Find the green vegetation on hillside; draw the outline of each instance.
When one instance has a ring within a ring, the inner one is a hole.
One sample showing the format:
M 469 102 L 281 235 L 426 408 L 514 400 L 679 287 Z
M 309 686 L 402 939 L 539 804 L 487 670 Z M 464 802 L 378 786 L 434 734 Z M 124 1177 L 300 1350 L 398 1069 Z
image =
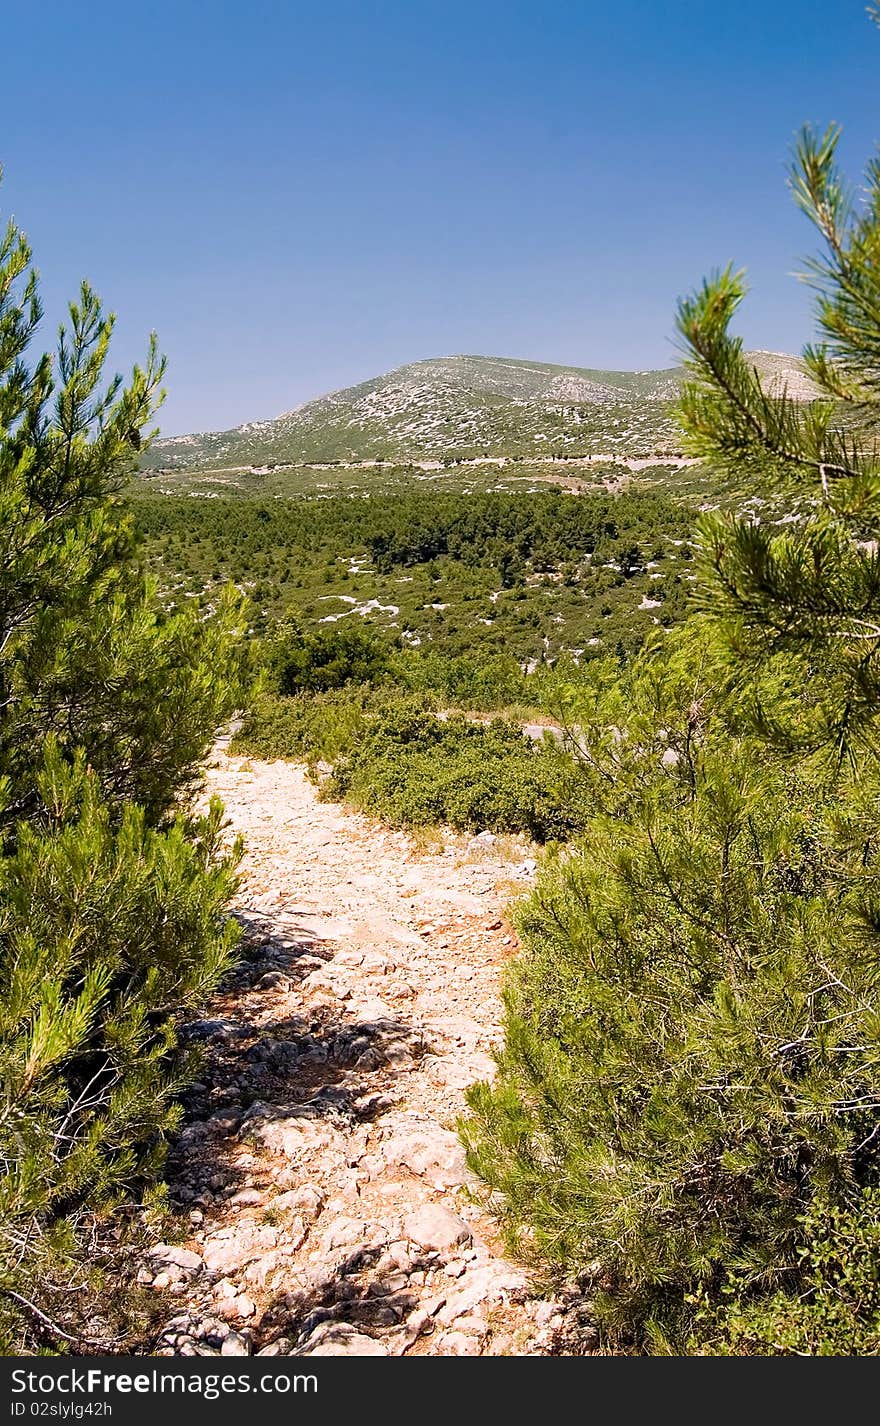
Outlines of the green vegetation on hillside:
M 327 787 L 328 795 L 343 798 L 392 824 L 413 827 L 444 825 L 459 831 L 525 832 L 538 842 L 567 840 L 579 825 L 570 769 L 552 742 L 533 743 L 514 722 L 497 718 L 485 722 L 457 714 L 440 716 L 413 700 L 402 700 L 364 717 L 357 736 L 337 760 Z
M 279 462 L 439 459 L 587 454 L 623 451 L 638 454 L 675 451 L 679 433 L 670 418 L 670 405 L 677 392 L 677 371 L 643 373 L 592 371 L 495 358 L 460 356 L 418 362 L 315 401 L 272 420 L 257 421 L 229 431 L 194 434 L 157 441 L 143 466 L 210 468 L 232 464 L 261 466 Z
M 527 707 L 543 702 L 560 675 L 555 671 L 525 675 L 511 659 L 498 658 L 479 667 L 475 661 L 428 660 L 359 628 L 333 626 L 310 633 L 287 625 L 262 647 L 263 680 L 233 744 L 233 750 L 270 758 L 285 757 L 332 766 L 332 775 L 322 785 L 322 796 L 342 798 L 392 824 L 413 827 L 442 824 L 461 831 L 526 832 L 538 841 L 565 840 L 579 825 L 570 760 L 562 755 L 553 736 L 528 738 L 514 718 L 517 699 Z M 448 703 L 505 710 L 505 717 L 482 717 L 449 709 Z

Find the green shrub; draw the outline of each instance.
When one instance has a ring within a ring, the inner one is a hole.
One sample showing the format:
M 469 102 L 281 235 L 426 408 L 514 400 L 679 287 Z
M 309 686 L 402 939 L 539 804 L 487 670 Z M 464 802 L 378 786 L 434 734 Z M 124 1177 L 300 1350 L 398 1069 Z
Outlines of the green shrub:
M 305 692 L 323 692 L 353 684 L 379 682 L 388 673 L 391 652 L 388 642 L 369 630 L 347 624 L 323 628 L 306 633 L 287 624 L 267 645 L 265 659 L 272 685 L 282 696 Z
M 568 649 L 595 650 L 594 637 L 635 650 L 653 627 L 653 618 L 679 620 L 685 613 L 687 538 L 693 519 L 692 504 L 632 489 L 611 496 L 588 491 L 576 498 L 545 489 L 491 493 L 413 483 L 411 472 L 371 474 L 369 495 L 316 494 L 308 474 L 289 472 L 276 498 L 268 498 L 261 479 L 246 498 L 199 500 L 159 493 L 152 481 L 137 481 L 128 494 L 145 538 L 147 555 L 170 605 L 185 601 L 184 589 L 200 590 L 220 577 L 247 589 L 254 606 L 251 624 L 270 639 L 277 620 L 293 620 L 310 632 L 370 633 L 393 648 L 393 680 L 411 685 L 391 635 L 414 649 L 413 679 L 431 678 L 451 706 L 491 709 L 530 700 L 516 689 L 530 660 L 554 661 Z M 607 565 L 635 545 L 659 561 L 658 569 L 623 575 Z M 502 591 L 503 570 L 524 561 L 526 585 Z M 716 487 L 700 468 L 700 500 L 710 500 Z M 664 602 L 657 614 L 641 606 L 645 593 Z M 243 485 L 223 487 L 225 493 L 245 497 L 246 477 Z M 571 583 L 541 576 L 564 568 Z M 602 604 L 609 606 L 607 622 L 598 616 Z M 442 666 L 462 659 L 459 670 Z
M 21 1342 L 22 1324 L 11 1293 L 37 1300 L 55 1322 L 71 1323 L 71 1278 L 82 1279 L 76 1236 L 93 1232 L 99 1216 L 147 1188 L 160 1173 L 167 1137 L 179 1121 L 179 1094 L 191 1068 L 178 1049 L 177 1028 L 184 1014 L 202 1005 L 228 966 L 238 930 L 224 913 L 234 888 L 235 850 L 224 855 L 219 846 L 223 810 L 215 803 L 208 817 L 192 824 L 179 819 L 162 831 L 150 830 L 142 809 L 130 803 L 116 813 L 101 796 L 96 775 L 86 773 L 80 760 L 71 769 L 50 744 L 39 782 L 45 809 L 38 825 L 21 828 L 15 851 L 0 861 L 0 1079 L 3 1085 L 0 1150 L 6 1173 L 0 1181 L 0 1341 Z
M 721 1288 L 721 1305 L 707 1303 L 705 1293 L 694 1298 L 694 1313 L 697 1331 L 690 1345 L 694 1355 L 877 1356 L 880 1351 L 880 1195 L 876 1188 L 867 1188 L 845 1205 L 815 1203 L 799 1224 L 801 1243 L 791 1288 L 756 1298 L 733 1276 Z
M 255 698 L 231 744 L 231 751 L 265 759 L 281 758 L 306 761 L 313 764 L 319 761 L 331 762 L 348 751 L 363 728 L 365 711 L 379 700 L 384 707 L 390 697 L 385 690 L 380 696 L 367 687 L 355 686 L 318 694 L 286 697 L 264 693 Z
M 398 655 L 395 661 L 395 677 L 399 683 L 414 692 L 423 692 L 447 706 L 475 711 L 508 709 L 516 705 L 534 705 L 539 697 L 539 689 L 535 677 L 524 674 L 517 660 L 507 654 L 450 656 L 437 650 L 428 649 L 419 651 L 407 650 Z
M 515 723 L 496 719 L 486 723 L 460 713 L 441 714 L 433 706 L 437 696 L 392 686 L 349 685 L 338 690 L 287 697 L 264 693 L 255 699 L 233 741 L 231 751 L 263 758 L 283 758 L 332 764 L 332 775 L 324 785 L 324 795 L 341 798 L 397 826 L 448 825 L 458 830 L 522 831 L 541 841 L 566 839 L 579 824 L 580 815 L 571 799 L 577 790 L 569 758 L 554 745 L 530 742 Z
M 769 518 L 766 509 L 706 513 L 699 530 L 702 619 L 661 657 L 639 657 L 616 688 L 602 687 L 573 713 L 594 813 L 574 855 L 547 868 L 520 920 L 524 946 L 506 986 L 506 1041 L 495 1083 L 474 1087 L 464 1131 L 471 1163 L 495 1192 L 510 1240 L 580 1283 L 593 1297 L 611 1347 L 697 1354 L 876 1355 L 880 1344 L 880 1013 L 880 948 L 878 560 L 880 465 L 873 435 L 878 405 L 880 166 L 868 165 L 865 202 L 853 203 L 836 165 L 837 129 L 801 135 L 791 176 L 795 197 L 820 232 L 825 252 L 810 264 L 821 342 L 803 353 L 817 400 L 796 400 L 786 383 L 769 383 L 730 326 L 746 290 L 742 276 L 726 269 L 707 281 L 678 310 L 691 373 L 678 406 L 689 450 L 729 474 L 786 494 L 794 520 Z
M 566 761 L 555 748 L 528 741 L 517 726 L 497 719 L 486 723 L 471 720 L 458 713 L 442 719 L 415 701 L 401 701 L 397 706 L 366 717 L 355 747 L 338 761 L 326 789 L 330 795 L 342 797 L 395 825 L 447 824 L 458 830 L 522 831 L 540 841 L 564 840 L 577 825 L 578 817 L 570 799 L 573 789 Z

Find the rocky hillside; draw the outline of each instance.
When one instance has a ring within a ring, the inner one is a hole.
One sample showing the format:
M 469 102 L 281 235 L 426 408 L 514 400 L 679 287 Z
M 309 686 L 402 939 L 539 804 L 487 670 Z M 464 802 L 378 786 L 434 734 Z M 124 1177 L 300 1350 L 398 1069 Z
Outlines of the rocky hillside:
M 274 419 L 246 424 L 226 431 L 166 437 L 155 442 L 144 461 L 145 468 L 166 470 L 381 460 L 397 462 L 482 456 L 614 455 L 635 457 L 677 453 L 681 441 L 670 411 L 683 375 L 682 368 L 636 372 L 582 369 L 502 358 L 459 355 L 422 361 L 309 402 Z M 761 375 L 774 387 L 786 386 L 797 397 L 808 398 L 813 389 L 799 359 L 774 353 L 750 353 Z

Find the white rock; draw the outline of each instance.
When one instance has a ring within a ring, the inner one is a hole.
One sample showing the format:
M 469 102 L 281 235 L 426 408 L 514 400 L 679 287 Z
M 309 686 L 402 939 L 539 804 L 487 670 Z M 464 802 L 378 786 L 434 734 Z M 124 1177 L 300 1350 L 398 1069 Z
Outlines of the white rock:
M 322 1236 L 322 1242 L 325 1250 L 330 1251 L 336 1248 L 351 1246 L 364 1240 L 367 1226 L 362 1219 L 357 1219 L 341 1216 L 331 1223 Z
M 448 1293 L 446 1302 L 436 1315 L 443 1325 L 450 1325 L 462 1316 L 471 1315 L 476 1307 L 484 1304 L 488 1306 L 498 1305 L 510 1300 L 521 1301 L 527 1289 L 527 1280 L 524 1273 L 501 1262 L 492 1261 L 484 1265 L 470 1269 L 456 1286 L 458 1290 Z
M 339 1323 L 321 1325 L 308 1340 L 300 1354 L 304 1356 L 387 1356 L 388 1352 L 383 1344 L 347 1324 Z
M 312 1223 L 320 1214 L 325 1196 L 322 1190 L 312 1183 L 306 1183 L 294 1189 L 276 1196 L 271 1202 L 271 1208 L 284 1214 L 290 1213 Z
M 258 1258 L 265 1252 L 275 1247 L 277 1242 L 277 1233 L 274 1227 L 245 1225 L 240 1229 L 213 1235 L 205 1240 L 204 1263 L 209 1272 L 233 1272 Z
M 432 1314 L 420 1308 L 414 1310 L 406 1320 L 406 1327 L 412 1331 L 414 1337 L 430 1334 L 434 1328 Z
M 221 1348 L 220 1356 L 248 1356 L 252 1353 L 249 1341 L 242 1335 L 236 1332 L 230 1332 L 224 1339 Z
M 149 1249 L 147 1255 L 154 1264 L 172 1265 L 189 1272 L 198 1271 L 202 1265 L 202 1257 L 197 1253 L 178 1245 L 161 1243 Z
M 248 1188 L 240 1191 L 231 1196 L 229 1200 L 230 1205 L 241 1206 L 261 1206 L 265 1201 L 265 1194 L 258 1190 L 252 1188 Z
M 296 1162 L 311 1158 L 320 1153 L 323 1161 L 334 1158 L 344 1158 L 347 1145 L 342 1134 L 332 1126 L 323 1121 L 293 1109 L 283 1117 L 266 1118 L 254 1117 L 253 1125 L 248 1129 L 265 1148 Z
M 451 1279 L 458 1279 L 466 1272 L 466 1263 L 457 1259 L 445 1265 L 444 1272 L 445 1276 Z
M 488 1334 L 488 1326 L 484 1319 L 476 1315 L 464 1315 L 456 1319 L 455 1328 L 457 1332 L 464 1332 L 482 1339 Z
M 480 1351 L 480 1342 L 477 1337 L 469 1333 L 455 1331 L 444 1334 L 439 1340 L 438 1345 L 439 1352 L 444 1355 L 454 1355 L 458 1356 L 479 1355 Z
M 463 1243 L 469 1243 L 471 1236 L 471 1230 L 465 1222 L 443 1205 L 426 1203 L 404 1220 L 404 1231 L 409 1239 L 425 1248 L 431 1248 L 442 1251 Z
M 250 1285 L 261 1288 L 266 1288 L 274 1276 L 283 1272 L 288 1264 L 288 1258 L 286 1252 L 280 1249 L 276 1249 L 263 1253 L 243 1270 L 245 1279 Z
M 465 1183 L 469 1178 L 464 1149 L 457 1135 L 437 1127 L 427 1127 L 396 1135 L 382 1145 L 383 1156 L 389 1165 L 406 1167 L 419 1176 L 426 1177 L 439 1187 L 454 1187 Z
M 280 1338 L 275 1342 L 271 1343 L 254 1354 L 259 1357 L 267 1357 L 289 1355 L 289 1350 L 290 1344 L 287 1338 Z

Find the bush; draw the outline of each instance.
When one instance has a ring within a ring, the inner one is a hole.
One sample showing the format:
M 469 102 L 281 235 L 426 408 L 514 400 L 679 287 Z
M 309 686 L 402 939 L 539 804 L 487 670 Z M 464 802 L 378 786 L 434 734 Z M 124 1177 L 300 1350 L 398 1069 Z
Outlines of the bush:
M 378 694 L 366 687 L 356 686 L 313 695 L 285 697 L 265 693 L 255 698 L 231 744 L 232 752 L 267 759 L 281 758 L 306 761 L 313 765 L 319 761 L 331 762 L 350 749 L 363 727 L 365 711 L 373 705 L 387 706 L 390 696 L 387 691 Z
M 722 1287 L 722 1306 L 708 1306 L 703 1293 L 694 1302 L 698 1335 L 690 1343 L 694 1354 L 730 1355 L 877 1356 L 880 1351 L 880 1278 L 876 1269 L 880 1250 L 880 1196 L 875 1188 L 867 1188 L 845 1205 L 815 1203 L 799 1224 L 801 1240 L 793 1290 L 781 1290 L 767 1297 L 754 1297 L 733 1277 Z
M 528 706 L 538 702 L 541 690 L 535 676 L 524 674 L 517 660 L 509 655 L 497 654 L 450 656 L 431 649 L 417 651 L 404 651 L 395 660 L 395 676 L 402 685 L 414 692 L 424 692 L 449 706 L 477 711 L 507 709 L 517 704 Z
M 46 811 L 39 826 L 22 827 L 15 851 L 0 862 L 0 905 L 3 917 L 0 968 L 0 1071 L 6 1103 L 0 1121 L 0 1151 L 6 1170 L 0 1186 L 0 1218 L 8 1243 L 0 1259 L 0 1290 L 24 1292 L 49 1308 L 53 1321 L 69 1321 L 71 1274 L 81 1279 L 82 1265 L 76 1266 L 76 1235 L 95 1223 L 96 1215 L 142 1191 L 161 1171 L 165 1141 L 180 1119 L 177 1098 L 191 1068 L 177 1050 L 177 1028 L 184 1014 L 202 1005 L 228 965 L 238 929 L 224 914 L 234 887 L 235 852 L 219 852 L 222 809 L 216 803 L 207 817 L 191 824 L 179 818 L 163 832 L 149 829 L 142 809 L 128 803 L 116 817 L 80 760 L 70 769 L 51 745 L 39 781 Z M 17 1314 L 0 1311 L 0 1338 L 20 1342 L 22 1326 Z
M 540 841 L 566 839 L 581 822 L 572 798 L 578 787 L 571 775 L 571 760 L 554 745 L 537 744 L 524 737 L 517 723 L 496 719 L 486 723 L 462 714 L 437 712 L 435 696 L 392 686 L 351 685 L 322 693 L 287 697 L 264 693 L 255 699 L 231 745 L 233 752 L 268 758 L 304 760 L 314 769 L 319 762 L 332 764 L 332 775 L 324 785 L 324 795 L 343 799 L 393 824 L 409 827 L 444 824 L 459 830 L 522 831 Z
M 458 830 L 524 832 L 540 841 L 566 839 L 579 821 L 569 799 L 572 789 L 567 763 L 554 748 L 527 740 L 516 725 L 496 719 L 488 723 L 473 721 L 458 713 L 442 719 L 415 701 L 402 701 L 396 706 L 365 718 L 356 746 L 337 762 L 327 788 L 328 794 L 343 797 L 394 825 L 416 826 L 445 823 Z
M 524 947 L 506 988 L 506 1041 L 496 1082 L 470 1092 L 471 1118 L 463 1126 L 471 1163 L 498 1194 L 509 1238 L 592 1291 L 610 1345 L 639 1350 L 734 1354 L 877 1354 L 880 1323 L 877 1253 L 880 1242 L 880 856 L 877 845 L 880 686 L 877 541 L 880 475 L 876 450 L 880 167 L 868 165 L 866 202 L 851 203 L 835 160 L 838 130 L 802 134 L 791 176 L 796 199 L 820 231 L 826 252 L 811 263 L 821 341 L 803 354 L 819 400 L 795 401 L 788 386 L 768 382 L 729 327 L 746 291 L 742 276 L 727 269 L 708 281 L 678 309 L 691 370 L 678 407 L 690 450 L 727 474 L 787 493 L 795 520 L 708 512 L 699 531 L 701 621 L 687 660 L 637 659 L 625 689 L 598 694 L 581 720 L 578 742 L 596 809 L 575 856 L 547 870 L 521 917 Z
M 381 681 L 388 671 L 391 651 L 388 643 L 367 630 L 347 625 L 305 633 L 289 625 L 268 642 L 265 655 L 271 685 L 282 695 L 292 695 L 304 692 L 324 692 L 349 685 Z

